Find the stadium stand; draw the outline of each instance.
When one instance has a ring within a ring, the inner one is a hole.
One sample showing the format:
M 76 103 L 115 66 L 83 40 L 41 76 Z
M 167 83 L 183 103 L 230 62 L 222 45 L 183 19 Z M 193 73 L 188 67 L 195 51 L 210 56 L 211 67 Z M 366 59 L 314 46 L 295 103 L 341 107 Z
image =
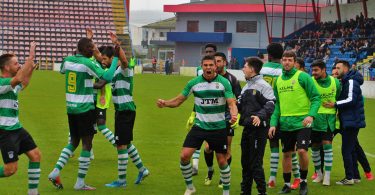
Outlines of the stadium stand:
M 298 56 L 304 58 L 307 70 L 309 70 L 312 62 L 316 59 L 323 59 L 327 64 L 327 71 L 330 73 L 334 64 L 337 59 L 347 60 L 352 64 L 357 63 L 361 65 L 365 63 L 369 63 L 374 57 L 375 47 L 375 19 L 373 18 L 365 19 L 362 14 L 354 19 L 342 23 L 334 22 L 329 22 L 317 24 L 314 30 L 305 31 L 285 43 L 285 49 L 289 50 L 290 49 L 295 50 Z
M 71 0 L 67 1 L 51 0 L 0 0 L 0 24 L 2 28 L 0 30 L 0 50 L 7 52 L 15 52 L 20 58 L 20 62 L 23 63 L 27 54 L 28 44 L 34 40 L 39 43 L 36 55 L 42 69 L 52 69 L 54 63 L 61 63 L 64 57 L 73 54 L 79 39 L 86 36 L 85 31 L 86 27 L 92 28 L 95 34 L 94 39 L 98 45 L 103 45 L 111 43 L 108 37 L 108 31 L 115 31 L 122 42 L 122 46 L 128 51 L 132 51 L 130 37 L 128 28 L 126 6 L 122 0 Z M 133 52 L 127 52 L 129 58 Z

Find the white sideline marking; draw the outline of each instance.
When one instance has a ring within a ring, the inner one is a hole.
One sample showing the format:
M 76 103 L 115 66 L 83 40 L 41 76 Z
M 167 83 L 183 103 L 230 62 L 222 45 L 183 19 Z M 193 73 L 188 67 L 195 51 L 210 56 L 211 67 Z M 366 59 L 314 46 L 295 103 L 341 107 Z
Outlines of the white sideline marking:
M 367 155 L 366 156 L 373 158 L 375 158 L 375 155 L 373 154 L 367 153 L 369 152 L 363 152 Z M 336 145 L 335 149 L 336 148 L 341 150 L 341 147 L 340 147 Z
M 373 154 L 372 154 L 365 152 L 366 155 L 371 157 L 374 158 L 375 158 L 375 155 Z

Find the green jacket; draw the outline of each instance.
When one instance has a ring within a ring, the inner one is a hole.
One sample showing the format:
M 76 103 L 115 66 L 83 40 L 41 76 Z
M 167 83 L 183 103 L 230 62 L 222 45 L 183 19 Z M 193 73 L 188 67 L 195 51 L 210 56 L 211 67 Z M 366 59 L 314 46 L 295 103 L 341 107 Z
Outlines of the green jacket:
M 300 116 L 281 116 L 280 107 L 280 102 L 279 102 L 277 82 L 274 83 L 274 92 L 276 99 L 275 109 L 273 114 L 271 118 L 270 126 L 275 127 L 279 126 L 281 131 L 292 131 L 301 129 L 305 128 L 302 123 L 307 116 L 311 116 L 315 118 L 319 109 L 321 103 L 320 96 L 319 92 L 318 92 L 312 79 L 309 74 L 302 72 L 299 77 L 298 81 L 301 86 L 306 92 L 306 94 L 309 99 L 311 104 L 310 109 L 308 115 Z M 283 68 L 283 74 L 277 79 L 283 78 L 283 80 L 287 80 L 293 77 L 293 76 L 297 71 L 296 67 L 291 70 L 286 72 Z M 292 96 L 290 100 L 291 103 L 295 103 L 299 100 L 294 100 Z

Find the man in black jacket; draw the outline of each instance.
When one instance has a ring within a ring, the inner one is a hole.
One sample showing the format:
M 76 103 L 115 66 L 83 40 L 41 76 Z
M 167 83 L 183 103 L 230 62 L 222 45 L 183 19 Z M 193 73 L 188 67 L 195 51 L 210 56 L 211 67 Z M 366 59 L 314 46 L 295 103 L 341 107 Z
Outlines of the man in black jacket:
M 238 109 L 241 116 L 239 123 L 244 129 L 242 134 L 241 145 L 242 154 L 241 155 L 242 173 L 241 194 L 246 195 L 251 194 L 251 191 L 253 180 L 255 180 L 259 194 L 266 194 L 266 183 L 263 165 L 263 159 L 267 138 L 267 134 L 269 126 L 269 120 L 274 110 L 274 106 L 275 98 L 272 87 L 267 83 L 259 73 L 262 67 L 263 63 L 259 58 L 247 58 L 243 70 L 247 83 L 242 90 L 241 95 L 238 101 Z
M 332 107 L 336 107 L 338 110 L 340 123 L 340 127 L 342 136 L 342 154 L 344 163 L 345 173 L 345 178 L 340 181 L 336 182 L 336 184 L 341 185 L 354 185 L 354 179 L 359 178 L 359 173 L 357 163 L 357 156 L 355 150 L 355 145 L 358 140 L 357 136 L 360 128 L 364 128 L 366 125 L 365 120 L 364 107 L 364 103 L 361 89 L 360 87 L 364 82 L 363 77 L 359 72 L 354 70 L 350 70 L 350 66 L 348 62 L 343 60 L 341 60 L 336 63 L 336 68 L 338 72 L 338 78 L 341 79 L 342 85 L 342 90 L 340 95 L 336 103 L 324 103 L 324 106 L 329 108 Z

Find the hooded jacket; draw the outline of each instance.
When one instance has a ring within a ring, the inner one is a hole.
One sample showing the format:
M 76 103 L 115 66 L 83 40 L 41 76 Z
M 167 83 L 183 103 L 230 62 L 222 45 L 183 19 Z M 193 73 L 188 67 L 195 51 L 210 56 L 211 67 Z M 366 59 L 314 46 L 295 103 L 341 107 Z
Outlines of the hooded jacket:
M 343 130 L 353 128 L 362 128 L 366 127 L 365 118 L 364 107 L 364 103 L 361 89 L 360 87 L 364 82 L 363 76 L 357 71 L 352 70 L 345 74 L 341 81 L 342 83 L 342 90 L 337 102 L 336 101 L 336 106 L 338 110 L 341 127 L 339 127 Z

